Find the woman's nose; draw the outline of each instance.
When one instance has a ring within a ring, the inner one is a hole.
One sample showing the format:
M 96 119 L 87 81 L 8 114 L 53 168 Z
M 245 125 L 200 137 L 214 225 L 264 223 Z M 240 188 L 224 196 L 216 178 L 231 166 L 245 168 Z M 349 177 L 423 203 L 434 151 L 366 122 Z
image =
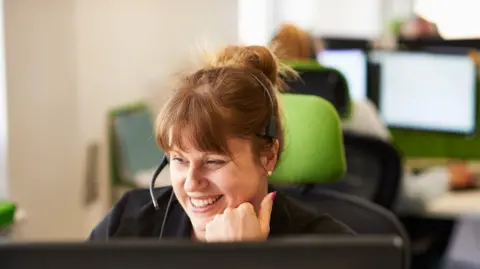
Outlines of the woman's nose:
M 185 191 L 190 192 L 192 192 L 200 190 L 208 185 L 208 180 L 205 179 L 200 169 L 195 167 L 191 166 L 188 170 L 185 181 L 184 186 Z

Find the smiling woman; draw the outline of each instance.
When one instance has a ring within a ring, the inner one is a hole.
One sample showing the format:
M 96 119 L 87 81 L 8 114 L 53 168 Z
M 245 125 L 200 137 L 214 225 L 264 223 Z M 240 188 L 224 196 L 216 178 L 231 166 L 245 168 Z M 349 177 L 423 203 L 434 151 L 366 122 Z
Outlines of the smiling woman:
M 220 51 L 212 58 L 206 59 L 202 68 L 180 76 L 173 95 L 167 102 L 158 116 L 155 128 L 157 143 L 169 156 L 172 187 L 157 188 L 153 195 L 159 206 L 156 210 L 147 190 L 128 192 L 114 207 L 111 212 L 92 232 L 91 239 L 103 239 L 113 237 L 176 237 L 210 242 L 223 241 L 262 241 L 274 236 L 316 233 L 339 234 L 352 234 L 348 228 L 327 216 L 320 216 L 272 189 L 268 184 L 268 177 L 274 169 L 283 147 L 283 128 L 277 94 L 283 87 L 281 76 L 295 75 L 292 70 L 280 64 L 275 56 L 268 48 L 261 46 L 228 46 Z

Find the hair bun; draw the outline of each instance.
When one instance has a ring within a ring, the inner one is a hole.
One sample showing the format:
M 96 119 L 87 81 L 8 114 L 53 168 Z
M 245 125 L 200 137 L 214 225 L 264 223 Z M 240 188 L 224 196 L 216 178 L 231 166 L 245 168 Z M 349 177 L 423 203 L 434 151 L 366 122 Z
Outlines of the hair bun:
M 217 54 L 212 64 L 215 67 L 240 65 L 255 69 L 260 71 L 271 81 L 272 85 L 276 86 L 279 79 L 278 64 L 277 58 L 274 55 L 267 47 L 261 46 L 228 46 Z

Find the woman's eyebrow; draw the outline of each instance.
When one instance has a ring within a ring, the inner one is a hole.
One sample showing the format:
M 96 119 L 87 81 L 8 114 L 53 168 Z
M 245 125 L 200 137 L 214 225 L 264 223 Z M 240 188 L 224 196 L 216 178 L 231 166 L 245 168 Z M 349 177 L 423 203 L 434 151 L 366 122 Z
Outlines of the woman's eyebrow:
M 170 152 L 170 154 L 175 154 L 180 155 L 184 156 L 183 155 L 180 151 L 175 149 L 171 149 Z

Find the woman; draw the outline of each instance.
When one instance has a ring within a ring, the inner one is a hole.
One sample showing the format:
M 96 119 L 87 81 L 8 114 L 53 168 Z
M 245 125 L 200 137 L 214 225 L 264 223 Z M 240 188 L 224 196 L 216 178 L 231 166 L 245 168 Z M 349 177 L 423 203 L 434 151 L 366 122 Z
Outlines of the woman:
M 255 46 L 242 47 L 230 46 L 221 51 L 202 68 L 180 77 L 176 91 L 163 108 L 157 119 L 155 134 L 158 144 L 169 156 L 172 187 L 157 188 L 154 193 L 160 208 L 155 210 L 147 190 L 138 190 L 127 192 L 93 231 L 90 237 L 93 241 L 110 238 L 141 237 L 152 238 L 180 238 L 207 242 L 230 241 L 262 241 L 273 237 L 304 234 L 353 234 L 349 228 L 327 216 L 320 216 L 272 189 L 268 184 L 268 177 L 274 169 L 283 147 L 283 131 L 276 91 L 281 84 L 280 73 L 290 70 L 279 65 L 277 60 L 267 47 Z

